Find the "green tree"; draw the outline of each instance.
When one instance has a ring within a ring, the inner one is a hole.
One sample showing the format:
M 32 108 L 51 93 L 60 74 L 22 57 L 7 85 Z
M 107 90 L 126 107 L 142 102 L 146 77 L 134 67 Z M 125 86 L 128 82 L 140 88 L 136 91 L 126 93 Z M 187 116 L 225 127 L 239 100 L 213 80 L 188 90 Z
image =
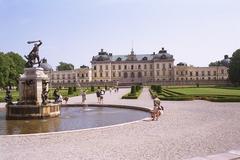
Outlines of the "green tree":
M 131 86 L 131 95 L 136 95 L 136 86 Z
M 240 85 L 240 49 L 239 49 L 235 51 L 232 56 L 229 66 L 229 78 L 232 83 L 236 85 Z
M 91 86 L 91 91 L 94 92 L 94 86 Z
M 69 87 L 68 90 L 68 95 L 74 94 L 73 93 L 73 87 Z
M 70 63 L 61 62 L 60 61 L 58 66 L 57 67 L 58 72 L 59 71 L 70 70 L 74 70 L 74 65 Z

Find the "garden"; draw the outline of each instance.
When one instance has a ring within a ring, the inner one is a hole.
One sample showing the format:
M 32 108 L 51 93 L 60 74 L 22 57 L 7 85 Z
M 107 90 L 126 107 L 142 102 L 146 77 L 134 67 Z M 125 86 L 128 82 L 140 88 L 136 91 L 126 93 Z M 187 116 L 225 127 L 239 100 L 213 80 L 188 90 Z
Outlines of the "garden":
M 152 96 L 158 96 L 160 99 L 165 100 L 192 100 L 196 99 L 212 101 L 217 102 L 240 102 L 240 87 L 233 87 L 213 86 L 204 86 L 198 87 L 200 86 L 178 87 L 162 87 L 159 85 L 154 85 L 150 87 L 150 92 Z

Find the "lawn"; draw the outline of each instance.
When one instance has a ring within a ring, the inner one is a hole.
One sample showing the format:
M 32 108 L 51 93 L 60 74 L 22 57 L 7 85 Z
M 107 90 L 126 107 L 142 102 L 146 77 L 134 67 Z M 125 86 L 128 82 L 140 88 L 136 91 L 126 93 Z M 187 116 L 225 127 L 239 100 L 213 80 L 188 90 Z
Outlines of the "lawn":
M 190 100 L 199 99 L 217 102 L 240 102 L 240 91 L 239 87 L 219 87 L 215 86 L 201 87 L 187 87 L 183 88 L 182 86 L 180 87 L 168 88 L 164 88 L 160 91 L 162 92 L 158 94 L 154 91 L 150 89 L 150 92 L 153 96 L 156 95 L 161 99 L 164 100 Z
M 196 87 L 192 88 L 175 88 L 167 89 L 167 90 L 179 93 L 186 95 L 194 95 L 192 96 L 201 95 L 217 95 L 234 96 L 240 96 L 240 91 L 237 87 L 236 89 L 232 88 L 214 88 L 216 87 L 212 88 L 199 88 Z

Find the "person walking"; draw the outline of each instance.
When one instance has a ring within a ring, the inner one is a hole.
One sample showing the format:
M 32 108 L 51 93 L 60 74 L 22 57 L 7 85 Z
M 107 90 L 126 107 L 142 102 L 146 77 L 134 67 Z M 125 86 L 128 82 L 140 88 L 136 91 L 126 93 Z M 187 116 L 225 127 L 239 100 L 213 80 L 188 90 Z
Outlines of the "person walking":
M 99 89 L 96 91 L 96 95 L 97 97 L 98 103 L 100 103 L 100 99 L 101 93 Z
M 86 91 L 83 91 L 82 94 L 82 104 L 85 104 L 86 98 Z

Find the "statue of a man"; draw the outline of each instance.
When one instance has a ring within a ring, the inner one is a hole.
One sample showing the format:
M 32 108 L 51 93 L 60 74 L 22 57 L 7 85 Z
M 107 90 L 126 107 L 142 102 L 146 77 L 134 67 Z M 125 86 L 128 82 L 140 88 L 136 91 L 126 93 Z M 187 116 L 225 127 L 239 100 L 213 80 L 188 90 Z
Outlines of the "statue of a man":
M 6 90 L 5 102 L 8 104 L 12 104 L 12 98 L 13 100 L 12 96 L 11 91 L 9 87 L 7 87 Z
M 36 64 L 35 59 L 37 59 L 37 64 L 40 66 L 39 50 L 39 48 L 42 44 L 41 40 L 37 40 L 39 41 L 28 41 L 27 43 L 29 44 L 34 43 L 34 47 L 33 48 L 27 57 L 26 55 L 25 57 L 28 61 L 27 63 L 27 67 L 33 67 L 34 64 Z

